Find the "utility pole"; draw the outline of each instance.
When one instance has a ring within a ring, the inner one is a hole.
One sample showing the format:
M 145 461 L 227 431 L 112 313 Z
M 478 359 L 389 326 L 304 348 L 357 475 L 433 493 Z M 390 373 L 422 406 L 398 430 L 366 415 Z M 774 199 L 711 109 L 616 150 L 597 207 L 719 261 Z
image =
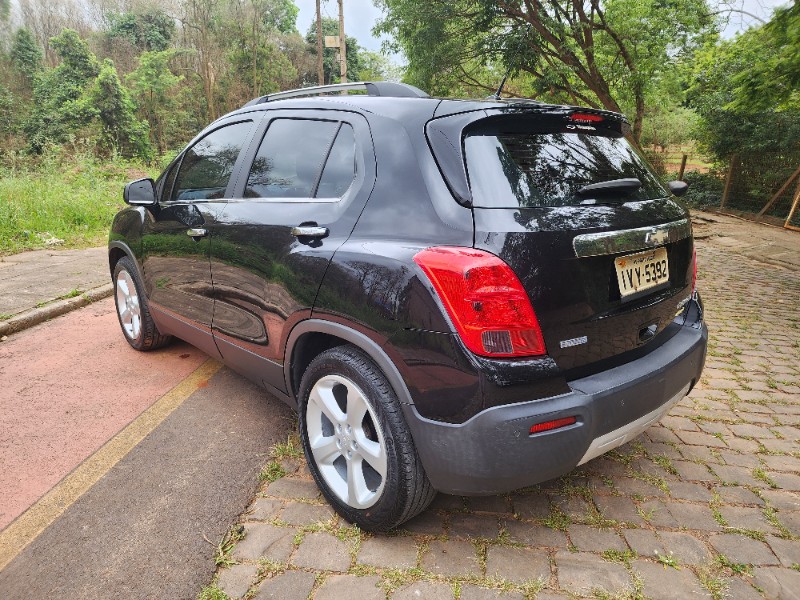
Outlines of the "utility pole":
M 321 16 L 321 0 L 316 0 L 317 35 L 317 61 L 318 85 L 324 85 L 325 83 L 324 79 L 323 58 L 323 40 Z
M 343 4 L 343 0 L 338 0 L 339 8 L 339 26 L 340 48 L 340 59 L 341 79 L 341 83 L 346 83 L 347 81 L 346 44 L 345 39 L 344 21 Z

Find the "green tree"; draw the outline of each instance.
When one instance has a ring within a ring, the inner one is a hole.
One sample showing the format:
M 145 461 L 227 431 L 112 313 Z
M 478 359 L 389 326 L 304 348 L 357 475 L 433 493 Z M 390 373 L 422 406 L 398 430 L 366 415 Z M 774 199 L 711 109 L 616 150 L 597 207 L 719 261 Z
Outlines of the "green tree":
M 233 0 L 229 5 L 221 29 L 228 65 L 230 70 L 224 86 L 225 94 L 234 104 L 279 89 L 279 81 L 293 79 L 298 74 L 279 46 L 280 37 L 296 33 L 297 6 L 290 0 Z
M 408 78 L 410 82 L 439 94 L 448 94 L 452 87 L 466 84 L 488 91 L 494 91 L 504 69 L 510 69 L 513 74 L 526 73 L 531 76 L 525 84 L 535 94 L 616 111 L 628 111 L 633 117 L 633 133 L 636 140 L 640 137 L 647 98 L 653 84 L 683 50 L 692 46 L 697 36 L 712 24 L 705 0 L 492 0 L 378 0 L 386 15 L 375 30 L 395 36 L 397 49 L 403 51 L 409 61 Z
M 170 62 L 181 52 L 175 48 L 161 51 L 145 52 L 139 58 L 139 64 L 136 70 L 127 76 L 127 81 L 137 101 L 144 118 L 150 123 L 159 153 L 163 153 L 167 148 L 167 141 L 165 136 L 170 133 L 169 124 L 179 110 L 175 97 L 176 87 L 183 81 L 184 77 L 174 74 L 170 67 Z
M 323 65 L 325 84 L 336 83 L 340 81 L 341 70 L 339 61 L 337 48 L 323 48 Z M 347 74 L 358 74 L 361 70 L 361 48 L 357 40 L 353 37 L 345 35 Z M 337 19 L 322 17 L 322 28 L 323 36 L 339 36 L 339 23 Z M 317 27 L 315 19 L 310 26 L 305 38 L 309 45 L 309 52 L 316 53 L 316 35 Z M 352 75 L 348 78 L 353 79 Z
M 687 102 L 701 117 L 697 132 L 699 140 L 708 151 L 719 160 L 726 161 L 734 154 L 757 156 L 765 152 L 776 151 L 795 151 L 800 149 L 800 110 L 780 107 L 776 104 L 764 107 L 759 99 L 757 108 L 741 101 L 741 75 L 753 69 L 762 61 L 771 61 L 776 50 L 767 54 L 760 27 L 748 31 L 731 40 L 711 39 L 695 53 L 692 61 L 691 82 L 687 94 Z
M 151 157 L 147 126 L 135 118 L 135 107 L 128 92 L 121 84 L 112 62 L 107 60 L 101 65 L 84 40 L 73 30 L 65 29 L 62 33 L 50 40 L 51 46 L 62 61 L 58 66 L 48 71 L 43 71 L 35 77 L 33 109 L 24 127 L 31 150 L 40 152 L 49 144 L 65 144 L 74 136 L 81 135 L 91 138 L 102 152 L 116 151 L 126 156 Z
M 800 109 L 800 3 L 796 2 L 790 7 L 776 10 L 772 18 L 765 26 L 745 34 L 747 41 L 742 43 L 750 44 L 758 55 L 758 60 L 735 74 L 732 81 L 735 86 L 733 102 L 729 105 L 733 110 L 749 112 L 772 109 Z
M 160 9 L 154 9 L 149 11 L 138 13 L 129 12 L 120 15 L 116 15 L 111 18 L 111 25 L 107 34 L 111 39 L 118 38 L 124 39 L 141 51 L 162 51 L 167 49 L 170 45 L 175 32 L 175 20 Z
M 285 34 L 296 33 L 297 29 L 296 23 L 299 10 L 293 0 L 258 0 L 258 4 L 262 15 L 263 22 L 267 29 L 277 31 Z
M 88 119 L 78 102 L 84 90 L 97 76 L 99 72 L 98 61 L 87 45 L 74 30 L 65 29 L 62 33 L 50 40 L 50 45 L 62 61 L 58 66 L 48 71 L 43 71 L 35 77 L 33 97 L 34 106 L 24 128 L 31 149 L 35 152 L 40 152 L 49 144 L 61 144 L 67 141 L 71 133 L 87 123 Z
M 20 28 L 15 33 L 13 37 L 9 56 L 12 66 L 19 76 L 31 87 L 35 76 L 42 68 L 43 56 L 43 52 L 37 43 L 32 33 L 26 28 Z
M 402 76 L 402 71 L 387 57 L 379 53 L 361 49 L 359 55 L 360 71 L 352 78 L 362 81 L 399 80 Z
M 135 106 L 128 92 L 122 85 L 113 64 L 110 60 L 105 60 L 97 76 L 86 89 L 76 103 L 78 111 L 90 121 L 94 121 L 99 130 L 98 141 L 101 151 L 107 154 L 117 152 L 126 157 L 152 158 L 152 150 L 149 141 L 147 124 L 138 120 L 135 114 Z

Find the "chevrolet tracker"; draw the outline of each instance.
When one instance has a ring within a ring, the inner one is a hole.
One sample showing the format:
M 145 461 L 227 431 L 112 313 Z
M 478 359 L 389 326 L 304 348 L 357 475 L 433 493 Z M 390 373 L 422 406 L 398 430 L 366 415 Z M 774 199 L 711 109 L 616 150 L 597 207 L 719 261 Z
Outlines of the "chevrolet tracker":
M 294 90 L 262 97 L 212 123 L 184 149 L 155 182 L 145 179 L 129 183 L 110 234 L 109 257 L 120 324 L 127 340 L 135 350 L 155 350 L 177 335 L 293 406 L 299 414 L 299 432 L 311 473 L 327 499 L 343 517 L 367 530 L 389 530 L 424 510 L 437 491 L 464 496 L 500 493 L 555 478 L 635 437 L 666 414 L 700 380 L 708 337 L 696 284 L 696 262 L 690 217 L 679 197 L 687 190 L 683 182 L 662 183 L 625 138 L 628 124 L 620 113 L 497 98 L 480 101 L 435 99 L 408 85 L 376 82 Z

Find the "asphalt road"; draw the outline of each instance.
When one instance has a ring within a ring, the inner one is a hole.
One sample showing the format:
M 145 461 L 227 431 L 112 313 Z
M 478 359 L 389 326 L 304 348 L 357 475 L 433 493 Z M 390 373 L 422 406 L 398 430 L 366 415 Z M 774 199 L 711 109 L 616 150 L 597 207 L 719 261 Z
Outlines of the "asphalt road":
M 111 300 L 106 300 L 12 337 L 0 346 L 0 511 L 0 552 L 14 557 L 0 572 L 0 598 L 193 598 L 213 575 L 215 545 L 252 499 L 258 485 L 258 475 L 274 443 L 285 440 L 295 421 L 288 407 L 183 343 L 145 356 L 130 349 L 119 332 Z

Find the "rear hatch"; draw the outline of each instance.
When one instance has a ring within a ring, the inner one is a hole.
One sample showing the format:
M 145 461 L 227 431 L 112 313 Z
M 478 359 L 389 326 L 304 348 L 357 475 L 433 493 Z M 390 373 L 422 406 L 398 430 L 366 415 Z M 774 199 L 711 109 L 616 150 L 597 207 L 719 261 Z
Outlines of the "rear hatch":
M 664 333 L 691 292 L 693 244 L 687 210 L 671 196 L 637 151 L 623 137 L 628 124 L 617 114 L 562 107 L 540 107 L 482 112 L 470 120 L 464 116 L 429 123 L 428 136 L 438 161 L 437 130 L 453 140 L 452 125 L 460 126 L 465 173 L 475 220 L 475 247 L 498 255 L 514 270 L 529 295 L 541 327 L 548 353 L 562 369 L 582 374 L 642 352 L 670 335 Z M 455 175 L 444 167 L 445 177 L 452 186 Z

